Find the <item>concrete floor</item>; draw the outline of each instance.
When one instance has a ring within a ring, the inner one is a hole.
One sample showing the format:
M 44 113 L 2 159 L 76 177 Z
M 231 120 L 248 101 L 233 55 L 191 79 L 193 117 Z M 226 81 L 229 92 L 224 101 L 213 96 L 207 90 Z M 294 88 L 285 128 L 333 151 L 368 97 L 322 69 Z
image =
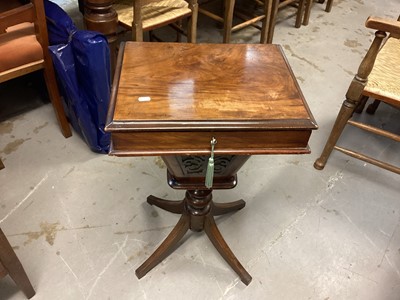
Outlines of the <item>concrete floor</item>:
M 177 221 L 178 217 L 146 204 L 145 200 L 149 193 L 171 199 L 181 199 L 184 192 L 172 190 L 166 183 L 166 168 L 158 157 L 118 158 L 92 153 L 77 134 L 67 140 L 62 137 L 49 103 L 0 122 L 0 154 L 6 166 L 0 173 L 0 225 L 23 264 L 37 293 L 34 299 L 302 299 L 400 299 L 400 176 L 335 152 L 324 171 L 317 171 L 311 166 L 321 151 L 353 75 L 372 38 L 371 31 L 362 26 L 368 15 L 397 18 L 399 0 L 374 1 L 335 0 L 332 13 L 324 13 L 322 4 L 315 4 L 309 25 L 295 30 L 293 18 L 281 20 L 277 26 L 274 41 L 282 45 L 320 129 L 311 135 L 310 146 L 313 154 L 301 156 L 253 156 L 238 174 L 239 182 L 235 189 L 215 192 L 215 201 L 221 201 L 244 198 L 247 202 L 246 208 L 232 215 L 218 218 L 216 222 L 232 250 L 253 277 L 252 283 L 246 287 L 220 256 L 203 233 L 188 233 L 185 241 L 179 248 L 140 281 L 133 272 L 166 236 Z M 341 143 L 351 143 L 398 163 L 400 146 L 382 139 L 364 138 L 357 132 L 346 132 Z M 221 42 L 221 31 L 203 18 L 199 26 L 199 42 Z M 396 123 L 393 129 L 399 132 L 399 112 L 383 105 L 373 118 L 383 126 Z M 0 299 L 25 299 L 7 276 L 0 281 Z M 259 34 L 251 29 L 234 35 L 234 42 L 256 42 Z M 58 0 L 59 4 L 76 17 L 76 1 Z M 15 101 L 12 86 L 2 89 L 1 101 Z

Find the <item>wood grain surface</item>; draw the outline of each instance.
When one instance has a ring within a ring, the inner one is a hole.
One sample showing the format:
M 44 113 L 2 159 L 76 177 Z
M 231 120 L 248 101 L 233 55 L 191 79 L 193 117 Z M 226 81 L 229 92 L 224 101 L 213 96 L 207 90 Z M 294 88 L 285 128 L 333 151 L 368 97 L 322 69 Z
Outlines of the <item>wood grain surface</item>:
M 122 49 L 115 77 L 114 90 L 110 106 L 106 130 L 112 133 L 114 154 L 123 155 L 161 155 L 187 152 L 200 154 L 209 152 L 209 140 L 214 136 L 221 142 L 216 148 L 216 153 L 249 154 L 278 153 L 302 153 L 309 152 L 307 143 L 312 130 L 317 128 L 295 78 L 279 46 L 275 45 L 148 43 L 127 42 Z

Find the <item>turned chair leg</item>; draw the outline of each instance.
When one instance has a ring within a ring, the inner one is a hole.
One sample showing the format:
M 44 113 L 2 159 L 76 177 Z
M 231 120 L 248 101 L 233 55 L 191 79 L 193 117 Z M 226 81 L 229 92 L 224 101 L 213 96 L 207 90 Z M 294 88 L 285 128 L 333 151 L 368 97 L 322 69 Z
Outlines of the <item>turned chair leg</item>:
M 34 296 L 35 292 L 23 267 L 7 239 L 0 228 L 0 269 L 4 269 L 10 276 L 14 281 L 18 287 L 22 290 L 28 299 Z
M 321 170 L 324 168 L 329 157 L 336 144 L 348 121 L 352 115 L 357 105 L 347 100 L 346 99 L 343 103 L 334 125 L 334 126 L 324 148 L 324 149 L 320 157 L 315 161 L 314 166 L 316 169 Z

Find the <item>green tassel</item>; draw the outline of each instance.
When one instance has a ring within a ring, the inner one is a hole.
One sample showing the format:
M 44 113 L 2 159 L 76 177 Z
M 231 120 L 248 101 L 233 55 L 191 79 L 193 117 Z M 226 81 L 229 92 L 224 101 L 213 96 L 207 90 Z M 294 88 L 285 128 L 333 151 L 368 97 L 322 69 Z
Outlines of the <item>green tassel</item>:
M 214 147 L 217 142 L 215 138 L 213 137 L 211 141 L 211 155 L 208 161 L 207 169 L 206 174 L 205 181 L 205 185 L 208 189 L 212 188 L 213 184 L 214 170 Z

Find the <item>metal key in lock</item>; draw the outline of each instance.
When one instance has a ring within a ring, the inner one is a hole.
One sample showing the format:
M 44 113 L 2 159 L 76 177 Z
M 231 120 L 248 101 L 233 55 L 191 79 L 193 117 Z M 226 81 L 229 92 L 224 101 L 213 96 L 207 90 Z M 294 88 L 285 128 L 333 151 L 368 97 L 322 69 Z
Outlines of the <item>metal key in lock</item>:
M 214 148 L 217 143 L 217 141 L 213 136 L 210 142 L 211 146 L 211 155 L 208 161 L 206 174 L 205 181 L 205 186 L 209 189 L 211 189 L 213 185 L 214 169 Z

